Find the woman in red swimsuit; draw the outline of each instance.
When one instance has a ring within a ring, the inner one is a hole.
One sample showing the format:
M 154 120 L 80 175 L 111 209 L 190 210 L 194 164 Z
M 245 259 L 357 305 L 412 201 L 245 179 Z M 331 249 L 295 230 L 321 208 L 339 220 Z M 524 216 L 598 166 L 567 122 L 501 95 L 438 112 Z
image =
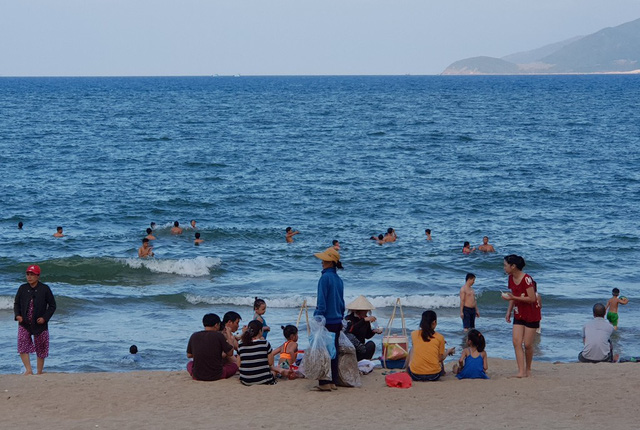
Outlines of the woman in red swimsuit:
M 512 336 L 518 369 L 517 377 L 529 377 L 531 373 L 531 367 L 533 355 L 533 345 L 536 332 L 540 325 L 541 315 L 540 307 L 536 297 L 536 284 L 532 277 L 522 271 L 525 265 L 525 260 L 520 256 L 512 254 L 504 257 L 504 272 L 509 275 L 508 284 L 511 293 L 503 293 L 502 298 L 509 301 L 509 307 L 505 318 L 507 322 L 511 323 L 511 313 L 514 312 L 514 316 Z

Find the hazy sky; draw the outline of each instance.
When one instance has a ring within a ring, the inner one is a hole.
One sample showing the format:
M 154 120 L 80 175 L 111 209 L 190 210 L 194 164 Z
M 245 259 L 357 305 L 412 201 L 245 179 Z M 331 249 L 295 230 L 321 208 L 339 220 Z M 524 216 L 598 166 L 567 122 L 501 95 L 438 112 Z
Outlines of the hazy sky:
M 0 76 L 159 75 L 201 75 L 224 74 L 263 75 L 288 74 L 437 74 L 455 60 L 478 55 L 501 56 L 555 42 L 640 18 L 640 0 L 290 0 L 0 0 Z

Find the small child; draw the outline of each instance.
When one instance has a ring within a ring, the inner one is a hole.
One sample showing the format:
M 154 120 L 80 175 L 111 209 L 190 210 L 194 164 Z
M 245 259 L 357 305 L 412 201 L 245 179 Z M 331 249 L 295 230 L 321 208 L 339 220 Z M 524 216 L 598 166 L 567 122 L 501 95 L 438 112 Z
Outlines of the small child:
M 297 356 L 298 346 L 298 328 L 292 325 L 288 325 L 286 326 L 281 326 L 285 339 L 286 339 L 285 343 L 275 350 L 274 349 L 273 355 L 281 354 L 280 355 L 278 366 L 284 369 L 292 368 L 295 364 Z
M 473 248 L 470 247 L 470 243 L 467 241 L 466 240 L 463 244 L 462 254 L 468 255 L 475 251 L 476 249 L 475 247 Z
M 254 306 L 253 304 L 254 310 L 254 320 L 260 321 L 263 325 L 262 330 L 264 339 L 266 339 L 269 331 L 270 331 L 270 327 L 266 324 L 266 320 L 264 318 L 264 314 L 266 311 L 266 302 L 262 299 L 255 297 Z
M 475 328 L 475 318 L 480 316 L 477 305 L 476 295 L 473 287 L 476 277 L 473 273 L 467 273 L 465 283 L 460 290 L 460 316 L 463 321 L 463 328 L 465 332 Z
M 286 235 L 286 242 L 289 243 L 293 243 L 294 241 L 293 236 L 294 236 L 301 233 L 298 231 L 294 231 L 293 232 L 292 227 L 287 227 L 285 231 Z
M 253 320 L 248 324 L 247 329 L 242 335 L 238 348 L 238 359 L 240 382 L 245 385 L 272 385 L 277 382 L 271 371 L 274 361 L 271 345 L 263 337 L 263 324 L 257 320 Z
M 205 241 L 199 237 L 202 235 L 198 232 L 196 232 L 195 235 L 194 245 L 199 245 Z
M 612 296 L 607 302 L 605 310 L 607 310 L 606 318 L 613 326 L 616 331 L 618 327 L 618 304 L 626 305 L 628 302 L 628 298 L 624 297 L 619 298 L 620 290 L 617 288 L 613 288 L 612 292 Z
M 453 372 L 458 379 L 489 379 L 485 372 L 488 368 L 486 351 L 484 351 L 485 347 L 485 341 L 484 336 L 477 330 L 473 329 L 468 332 L 467 339 L 467 347 L 463 351 L 458 364 L 453 366 Z
M 280 326 L 283 330 L 283 334 L 286 340 L 284 344 L 272 351 L 273 358 L 280 353 L 279 363 L 277 367 L 272 367 L 273 372 L 289 379 L 297 379 L 300 375 L 297 371 L 296 363 L 298 351 L 298 328 L 292 325 Z

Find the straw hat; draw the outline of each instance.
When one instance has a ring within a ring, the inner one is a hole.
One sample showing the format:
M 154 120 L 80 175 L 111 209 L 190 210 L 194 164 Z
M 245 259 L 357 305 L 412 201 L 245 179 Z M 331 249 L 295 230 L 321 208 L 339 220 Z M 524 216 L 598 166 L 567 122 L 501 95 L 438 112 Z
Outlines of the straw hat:
M 358 297 L 345 307 L 349 310 L 374 310 L 375 308 L 368 300 L 365 296 L 361 295 Z
M 332 262 L 337 262 L 340 260 L 340 256 L 339 252 L 332 247 L 328 247 L 325 251 L 319 253 L 315 253 L 314 256 L 323 261 Z

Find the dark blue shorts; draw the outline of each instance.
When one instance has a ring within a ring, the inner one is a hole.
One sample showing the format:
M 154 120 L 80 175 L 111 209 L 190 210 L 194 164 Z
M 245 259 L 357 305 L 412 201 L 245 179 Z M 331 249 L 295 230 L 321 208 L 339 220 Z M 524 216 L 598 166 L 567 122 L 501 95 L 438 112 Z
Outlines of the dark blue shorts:
M 414 381 L 419 381 L 423 382 L 430 381 L 435 381 L 439 380 L 441 376 L 445 374 L 444 368 L 442 368 L 441 372 L 436 374 L 427 375 L 415 374 L 411 372 L 409 368 L 407 368 L 407 372 Z
M 467 329 L 471 329 L 475 328 L 476 308 L 464 307 L 463 308 L 463 328 Z

